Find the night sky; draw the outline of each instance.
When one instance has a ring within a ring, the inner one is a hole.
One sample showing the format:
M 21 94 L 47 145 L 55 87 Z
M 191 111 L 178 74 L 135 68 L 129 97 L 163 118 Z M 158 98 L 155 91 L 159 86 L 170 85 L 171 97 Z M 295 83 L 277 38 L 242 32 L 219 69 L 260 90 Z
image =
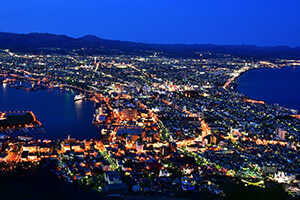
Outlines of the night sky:
M 277 45 L 300 46 L 300 0 L 178 0 L 0 0 L 0 31 L 20 33 L 43 32 L 68 35 L 74 37 L 80 37 L 89 34 L 104 38 L 153 43 L 187 43 L 242 44 L 252 44 L 262 46 Z

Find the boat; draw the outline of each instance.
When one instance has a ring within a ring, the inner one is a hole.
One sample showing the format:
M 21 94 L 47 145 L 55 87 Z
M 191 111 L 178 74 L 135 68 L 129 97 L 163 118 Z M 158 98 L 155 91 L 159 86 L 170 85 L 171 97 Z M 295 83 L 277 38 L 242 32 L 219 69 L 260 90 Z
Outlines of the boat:
M 56 88 L 60 87 L 60 85 L 56 84 L 55 84 L 51 87 Z
M 77 95 L 74 97 L 74 99 L 75 101 L 82 100 L 86 97 L 85 96 L 81 94 Z
M 33 140 L 33 137 L 27 136 L 17 136 L 18 139 L 24 141 L 29 141 Z

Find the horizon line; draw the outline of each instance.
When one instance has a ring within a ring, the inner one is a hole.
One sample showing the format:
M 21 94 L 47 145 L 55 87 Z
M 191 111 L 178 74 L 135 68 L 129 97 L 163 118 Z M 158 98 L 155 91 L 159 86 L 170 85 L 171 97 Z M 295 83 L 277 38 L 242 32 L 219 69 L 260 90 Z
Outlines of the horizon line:
M 144 42 L 125 40 L 115 39 L 111 39 L 103 38 L 100 36 L 95 35 L 91 34 L 86 34 L 82 36 L 72 36 L 65 34 L 61 34 L 46 32 L 21 32 L 13 32 L 7 31 L 9 32 L 4 31 L 0 31 L 0 33 L 13 34 L 21 35 L 40 34 L 46 34 L 58 36 L 63 36 L 68 37 L 74 39 L 79 39 L 83 38 L 87 36 L 91 36 L 95 37 L 99 39 L 115 41 L 126 42 L 137 43 L 141 44 L 158 45 L 185 45 L 189 46 L 198 45 L 206 45 L 225 46 L 249 46 L 261 48 L 268 48 L 283 47 L 287 47 L 292 49 L 296 49 L 300 48 L 300 46 L 292 46 L 279 44 L 277 45 L 266 45 L 248 44 L 244 44 L 246 43 L 240 44 L 228 44 L 206 43 L 166 43 Z

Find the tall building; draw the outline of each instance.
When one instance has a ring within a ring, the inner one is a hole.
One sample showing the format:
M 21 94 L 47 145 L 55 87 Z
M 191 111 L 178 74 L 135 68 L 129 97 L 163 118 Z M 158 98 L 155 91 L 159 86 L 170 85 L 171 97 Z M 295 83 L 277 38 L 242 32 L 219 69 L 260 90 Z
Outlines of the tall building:
M 277 128 L 276 132 L 280 140 L 285 140 L 285 137 L 286 131 L 284 131 L 280 128 Z

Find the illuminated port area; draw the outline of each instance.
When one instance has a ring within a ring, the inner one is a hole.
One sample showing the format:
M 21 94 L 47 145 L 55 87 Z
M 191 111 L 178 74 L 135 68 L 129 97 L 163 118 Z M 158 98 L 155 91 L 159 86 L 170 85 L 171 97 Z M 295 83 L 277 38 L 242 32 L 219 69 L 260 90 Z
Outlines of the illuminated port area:
M 30 111 L 24 112 L 23 110 L 22 112 L 18 111 L 19 112 L 6 112 L 0 113 L 0 127 L 1 131 L 6 130 L 10 130 L 21 128 L 32 128 L 36 126 L 41 126 L 42 124 L 37 120 L 35 115 Z
M 185 198 L 206 194 L 208 199 L 227 198 L 229 185 L 238 188 L 257 187 L 259 192 L 271 188 L 279 188 L 289 197 L 295 197 L 300 194 L 299 183 L 299 161 L 300 122 L 299 111 L 258 100 L 250 99 L 236 90 L 237 79 L 244 72 L 259 68 L 280 68 L 300 61 L 294 60 L 254 60 L 219 54 L 213 57 L 204 53 L 201 58 L 177 58 L 160 55 L 160 52 L 151 52 L 142 56 L 130 55 L 82 56 L 76 48 L 68 55 L 54 55 L 13 53 L 8 50 L 0 51 L 0 84 L 7 90 L 23 90 L 31 92 L 45 89 L 71 91 L 77 92 L 74 101 L 90 101 L 95 105 L 91 123 L 100 128 L 99 138 L 84 140 L 73 139 L 71 131 L 69 137 L 62 140 L 39 139 L 30 135 L 26 130 L 43 127 L 32 112 L 0 111 L 0 165 L 1 173 L 9 173 L 19 170 L 32 170 L 46 165 L 52 167 L 48 171 L 69 184 L 76 184 L 104 195 L 116 197 L 142 195 L 173 197 L 178 195 Z M 23 134 L 17 136 L 13 133 L 23 128 Z

